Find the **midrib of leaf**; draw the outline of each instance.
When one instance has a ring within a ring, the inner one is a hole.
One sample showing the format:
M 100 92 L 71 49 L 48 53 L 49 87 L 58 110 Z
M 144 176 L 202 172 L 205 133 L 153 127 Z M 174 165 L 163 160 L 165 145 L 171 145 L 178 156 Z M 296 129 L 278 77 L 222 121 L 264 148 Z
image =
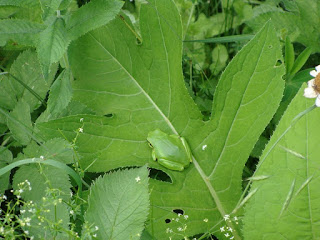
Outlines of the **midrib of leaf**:
M 237 118 L 239 112 L 242 105 L 243 100 L 245 95 L 246 95 L 247 90 L 250 83 L 253 75 L 252 74 L 246 85 L 246 87 L 244 92 L 242 95 L 240 103 L 238 107 L 235 115 L 233 119 L 230 127 L 228 131 L 227 136 L 225 139 L 222 151 L 221 152 L 213 170 L 210 174 L 209 177 L 209 179 L 213 176 L 220 161 L 222 157 L 226 147 L 226 144 L 229 138 L 231 132 L 233 128 L 234 123 Z M 262 51 L 263 51 L 266 41 L 267 37 L 266 39 L 265 37 L 263 46 L 261 49 L 257 62 L 258 63 L 260 60 Z M 253 71 L 253 74 L 256 70 L 258 65 L 257 63 Z M 207 138 L 211 135 L 210 133 Z M 199 147 L 201 144 L 198 146 Z
M 157 105 L 153 100 L 141 86 L 136 80 L 129 72 L 117 59 L 117 58 L 112 55 L 91 33 L 89 35 L 93 38 L 96 43 L 110 55 L 113 59 L 125 72 L 140 90 L 148 100 L 154 107 L 165 121 L 174 133 L 178 135 L 178 133 L 168 118 Z M 167 57 L 167 53 L 166 51 L 166 55 Z M 170 78 L 169 79 L 170 81 Z

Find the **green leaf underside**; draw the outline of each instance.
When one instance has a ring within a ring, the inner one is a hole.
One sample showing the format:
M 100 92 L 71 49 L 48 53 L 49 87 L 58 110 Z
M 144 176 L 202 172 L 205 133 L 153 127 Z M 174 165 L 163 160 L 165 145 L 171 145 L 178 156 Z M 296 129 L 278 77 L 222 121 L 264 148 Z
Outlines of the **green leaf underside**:
M 107 239 L 128 240 L 126 239 L 138 240 L 144 228 L 144 222 L 146 221 L 148 214 L 149 201 L 148 184 L 148 171 L 146 166 L 141 168 L 113 172 L 105 175 L 97 179 L 90 189 L 90 194 L 88 198 L 88 208 L 84 219 L 98 228 L 97 235 L 98 239 Z
M 152 221 L 148 230 L 160 238 L 169 237 L 165 232 L 167 228 L 180 227 L 179 223 L 166 224 L 165 220 L 178 216 L 172 210 L 181 208 L 193 223 L 188 225 L 186 234 L 191 235 L 208 230 L 202 219 L 208 218 L 211 227 L 218 222 L 224 214 L 230 213 L 234 208 L 241 194 L 241 177 L 243 167 L 256 141 L 275 111 L 282 96 L 283 84 L 281 77 L 284 72 L 283 65 L 275 66 L 278 60 L 282 60 L 280 46 L 272 26 L 268 24 L 232 61 L 222 76 L 216 92 L 213 108 L 214 115 L 210 121 L 202 122 L 202 117 L 186 90 L 181 73 L 181 24 L 178 13 L 172 2 L 168 1 L 153 1 L 141 7 L 140 24 L 143 45 L 137 45 L 135 37 L 121 19 L 116 19 L 106 26 L 84 36 L 70 46 L 70 60 L 76 80 L 74 86 L 74 99 L 84 103 L 100 114 L 114 113 L 113 117 L 104 116 L 73 116 L 37 125 L 48 138 L 61 135 L 56 129 L 61 129 L 70 141 L 75 135 L 74 131 L 81 126 L 79 119 L 84 117 L 84 132 L 78 137 L 77 144 L 79 152 L 83 157 L 81 161 L 84 168 L 94 161 L 89 171 L 107 171 L 118 167 L 149 164 L 150 167 L 160 169 L 170 176 L 172 183 L 161 182 L 151 179 L 151 189 Z M 182 172 L 174 172 L 162 167 L 151 159 L 151 151 L 146 141 L 148 132 L 158 128 L 168 133 L 179 134 L 187 139 L 195 158 L 192 164 Z M 203 144 L 208 146 L 202 151 Z
M 320 195 L 319 188 L 320 162 L 318 157 L 320 153 L 318 143 L 319 135 L 318 124 L 320 116 L 319 109 L 315 109 L 311 112 L 304 116 L 277 142 L 281 136 L 286 130 L 295 116 L 314 104 L 314 99 L 306 99 L 303 95 L 303 89 L 307 86 L 304 84 L 288 108 L 281 120 L 275 132 L 264 151 L 259 163 L 259 167 L 255 174 L 256 176 L 265 175 L 271 176 L 269 178 L 261 181 L 253 182 L 252 189 L 258 189 L 249 201 L 245 208 L 244 229 L 243 231 L 246 239 L 316 239 L 320 239 L 320 215 L 319 211 L 320 205 L 319 201 Z M 289 191 L 293 186 L 293 190 Z

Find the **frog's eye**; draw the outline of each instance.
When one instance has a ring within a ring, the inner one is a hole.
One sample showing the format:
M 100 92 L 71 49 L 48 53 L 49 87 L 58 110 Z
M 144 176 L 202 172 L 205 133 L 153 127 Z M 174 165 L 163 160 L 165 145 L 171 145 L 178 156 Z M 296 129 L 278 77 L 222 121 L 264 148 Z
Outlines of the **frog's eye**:
M 149 142 L 148 141 L 148 145 L 152 148 L 153 148 L 152 144 Z

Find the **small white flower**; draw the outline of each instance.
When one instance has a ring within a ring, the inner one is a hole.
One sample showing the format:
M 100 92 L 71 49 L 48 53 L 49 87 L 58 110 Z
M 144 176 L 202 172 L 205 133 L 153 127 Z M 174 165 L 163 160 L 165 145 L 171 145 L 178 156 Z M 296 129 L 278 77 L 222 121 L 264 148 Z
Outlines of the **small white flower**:
M 182 216 L 182 214 L 178 213 L 178 217 Z
M 220 227 L 220 231 L 223 232 L 225 231 L 225 227 Z
M 4 233 L 4 227 L 0 227 L 0 233 Z
M 99 227 L 97 226 L 95 226 L 95 230 L 98 231 L 99 229 Z
M 7 200 L 7 196 L 5 195 L 4 195 L 1 197 L 5 200 Z
M 29 235 L 29 231 L 27 230 L 23 232 L 27 235 Z
M 68 212 L 72 215 L 75 213 L 73 212 L 75 211 L 71 210 Z
M 187 220 L 189 216 L 187 215 L 186 215 L 183 217 Z
M 97 234 L 93 234 L 93 237 L 96 238 L 97 236 Z
M 18 193 L 21 193 L 25 190 L 22 189 L 17 190 L 20 192 Z
M 208 219 L 206 218 L 202 220 L 205 222 L 208 222 Z
M 140 182 L 141 179 L 140 176 L 136 177 L 135 180 L 136 182 Z
M 44 160 L 44 156 L 41 155 L 40 158 L 42 160 Z
M 310 73 L 311 76 L 315 78 L 307 82 L 308 86 L 308 87 L 304 89 L 304 96 L 307 98 L 316 98 L 315 106 L 320 107 L 320 69 L 320 65 L 319 65 L 314 68 L 317 70 L 312 70 Z
M 226 214 L 224 217 L 225 222 L 226 221 L 229 220 L 230 216 L 231 215 Z
M 79 132 L 82 133 L 83 133 L 83 128 L 79 128 Z
M 231 232 L 233 232 L 233 229 L 230 227 L 228 227 L 227 230 Z
M 178 222 L 179 222 L 179 218 L 176 218 L 175 221 Z
M 231 237 L 230 238 L 230 239 L 234 239 L 234 236 L 233 236 Z
M 233 218 L 235 222 L 236 220 L 237 222 L 238 218 L 236 216 Z
M 225 237 L 229 237 L 230 235 L 231 234 L 227 233 L 223 235 L 225 235 Z
M 80 118 L 80 122 L 83 122 L 84 118 Z
M 203 145 L 202 148 L 202 150 L 205 150 L 207 147 L 207 145 Z
M 184 230 L 180 227 L 178 227 L 177 229 L 178 231 L 182 231 Z

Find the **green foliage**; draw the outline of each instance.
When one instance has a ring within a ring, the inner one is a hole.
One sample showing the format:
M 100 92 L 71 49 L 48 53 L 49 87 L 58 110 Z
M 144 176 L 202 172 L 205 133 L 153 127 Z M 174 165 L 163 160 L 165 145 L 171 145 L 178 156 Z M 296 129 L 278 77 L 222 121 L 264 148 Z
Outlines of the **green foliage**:
M 319 217 L 319 203 L 317 200 L 319 197 L 319 184 L 318 177 L 319 161 L 317 157 L 319 149 L 317 139 L 319 134 L 317 128 L 318 120 L 320 116 L 317 110 L 313 111 L 302 117 L 296 122 L 292 123 L 292 119 L 298 114 L 314 104 L 313 100 L 307 99 L 302 97 L 303 87 L 289 106 L 261 157 L 255 176 L 265 175 L 269 177 L 264 180 L 253 182 L 251 189 L 257 189 L 255 194 L 250 199 L 245 209 L 244 228 L 243 232 L 246 239 L 261 239 L 266 238 L 289 239 L 315 239 L 319 238 L 320 234 L 316 221 Z M 288 131 L 288 126 L 293 126 L 291 127 Z
M 320 26 L 319 15 L 320 2 L 312 0 L 297 0 L 293 1 L 285 0 L 283 3 L 283 9 L 279 7 L 276 7 L 278 1 L 271 1 L 264 3 L 257 7 L 253 9 L 253 17 L 249 20 L 246 23 L 252 28 L 256 31 L 260 28 L 261 24 L 262 24 L 271 19 L 278 31 L 278 34 L 282 37 L 289 35 L 292 40 L 299 42 L 306 46 L 311 48 L 312 52 L 319 52 L 319 34 L 318 30 Z
M 71 75 L 70 71 L 67 69 L 62 72 L 52 85 L 50 89 L 50 93 L 48 101 L 48 105 L 47 109 L 53 117 L 57 115 L 66 108 L 71 100 L 72 96 L 72 92 L 71 81 L 70 82 Z
M 214 0 L 210 1 L 172 0 L 139 0 L 122 2 L 118 0 L 26 0 L 0 0 L 0 131 L 1 135 L 0 160 L 0 238 L 17 239 L 27 238 L 44 239 L 182 239 L 212 239 L 211 234 L 220 240 L 229 239 L 307 239 L 320 238 L 317 228 L 317 171 L 319 167 L 315 158 L 317 138 L 316 123 L 318 113 L 313 100 L 302 99 L 303 91 L 300 86 L 311 78 L 308 67 L 318 66 L 318 47 L 316 28 L 319 24 L 317 13 L 319 4 L 315 0 L 273 1 Z M 181 171 L 166 168 L 153 159 L 147 140 L 148 134 L 156 129 L 184 137 L 190 146 L 193 161 Z M 284 60 L 281 53 L 283 46 L 285 54 Z
M 2 147 L 0 147 L 0 168 L 2 168 L 6 166 L 11 163 L 13 158 L 12 153 L 8 150 Z M 0 177 L 0 194 L 4 194 L 4 191 L 8 189 L 9 185 L 9 182 L 10 172 L 7 172 L 7 173 L 1 176 Z
M 65 28 L 65 24 L 63 19 L 53 16 L 52 16 L 47 19 L 46 24 L 46 29 L 40 33 L 39 40 L 37 46 L 37 50 L 40 61 L 43 67 L 43 71 L 46 78 L 49 73 L 49 68 L 52 63 L 58 62 L 65 52 L 68 46 L 69 42 L 67 38 L 65 38 L 67 32 Z
M 259 136 L 274 113 L 281 99 L 284 82 L 280 79 L 284 72 L 284 65 L 277 66 L 277 61 L 282 59 L 279 43 L 271 24 L 267 24 L 263 29 L 247 46 L 243 48 L 226 69 L 217 86 L 211 120 L 204 123 L 201 115 L 185 89 L 180 69 L 182 30 L 178 14 L 171 2 L 155 1 L 150 4 L 142 6 L 140 10 L 140 26 L 143 44 L 137 46 L 134 35 L 121 19 L 116 19 L 106 26 L 90 33 L 81 38 L 70 47 L 70 59 L 74 74 L 77 80 L 74 85 L 74 98 L 89 106 L 102 115 L 112 113 L 114 117 L 96 116 L 84 116 L 84 131 L 78 139 L 78 151 L 82 155 L 81 164 L 85 167 L 90 165 L 89 171 L 106 171 L 119 167 L 136 165 L 140 166 L 148 162 L 151 167 L 165 171 L 172 180 L 172 184 L 156 181 L 151 181 L 152 190 L 151 197 L 153 221 L 149 224 L 149 231 L 155 236 L 160 238 L 169 237 L 165 230 L 169 227 L 176 228 L 178 223 L 165 224 L 165 220 L 177 216 L 172 211 L 177 208 L 183 210 L 193 222 L 188 226 L 186 234 L 190 235 L 206 231 L 207 227 L 203 223 L 203 219 L 207 218 L 212 226 L 220 221 L 224 215 L 230 213 L 236 206 L 241 193 L 241 180 L 242 168 Z M 181 173 L 174 172 L 162 167 L 151 159 L 151 151 L 146 142 L 147 134 L 157 127 L 166 132 L 184 136 L 190 145 L 194 156 L 194 163 Z M 69 140 L 75 137 L 69 131 L 79 125 L 79 116 L 75 116 L 38 124 L 38 128 L 49 138 L 61 134 L 55 129 L 60 129 Z M 239 239 L 240 232 L 235 231 L 234 235 Z M 115 83 L 114 79 L 122 79 Z M 198 195 L 192 194 L 196 190 Z M 85 140 L 90 136 L 90 141 Z
M 140 168 L 120 171 L 110 173 L 98 178 L 90 188 L 90 194 L 88 197 L 88 208 L 86 212 L 85 219 L 92 224 L 98 227 L 97 235 L 97 239 L 117 239 L 121 240 L 134 239 L 140 239 L 143 228 L 148 215 L 149 202 L 148 183 L 148 171 L 146 166 Z
M 87 4 L 83 6 L 77 11 L 71 15 L 69 20 L 67 22 L 67 28 L 68 36 L 71 41 L 75 40 L 84 34 L 92 30 L 102 26 L 114 19 L 122 7 L 123 3 L 117 0 L 108 1 L 102 0 L 92 0 Z

